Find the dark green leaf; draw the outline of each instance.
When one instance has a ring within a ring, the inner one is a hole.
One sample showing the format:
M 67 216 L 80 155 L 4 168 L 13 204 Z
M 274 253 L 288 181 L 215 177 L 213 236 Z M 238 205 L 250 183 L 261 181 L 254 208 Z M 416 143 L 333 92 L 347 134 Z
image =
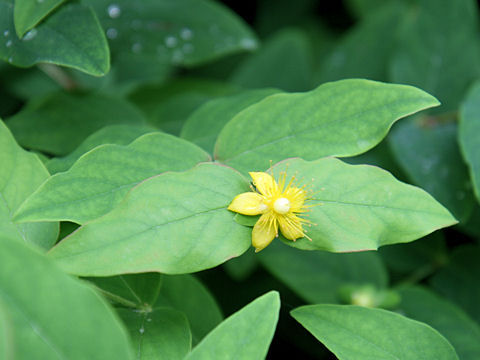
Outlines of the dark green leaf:
M 144 118 L 136 107 L 124 100 L 97 94 L 79 95 L 81 94 L 55 93 L 41 99 L 37 99 L 29 103 L 16 115 L 7 120 L 7 124 L 18 141 L 22 146 L 59 155 L 65 155 L 71 152 L 84 141 L 87 136 L 107 125 L 118 124 L 140 125 L 144 123 Z
M 52 11 L 66 0 L 62 0 L 15 0 L 14 7 L 14 19 L 16 32 L 19 37 L 22 37 L 25 33 L 36 25 Z
M 13 0 L 0 0 L 0 30 L 3 37 L 0 47 L 0 58 L 20 67 L 28 67 L 40 63 L 51 63 L 74 68 L 92 75 L 99 76 L 106 74 L 110 67 L 110 59 L 108 45 L 106 39 L 95 15 L 91 9 L 84 5 L 75 3 L 66 5 L 50 16 L 43 22 L 20 38 L 16 34 L 14 24 Z
M 393 153 L 399 164 L 415 184 L 423 188 L 427 191 L 452 212 L 455 217 L 461 222 L 466 220 L 473 209 L 474 203 L 473 194 L 471 193 L 467 168 L 463 162 L 457 143 L 457 126 L 453 123 L 441 124 L 435 118 L 421 117 L 397 124 L 392 131 L 389 141 Z

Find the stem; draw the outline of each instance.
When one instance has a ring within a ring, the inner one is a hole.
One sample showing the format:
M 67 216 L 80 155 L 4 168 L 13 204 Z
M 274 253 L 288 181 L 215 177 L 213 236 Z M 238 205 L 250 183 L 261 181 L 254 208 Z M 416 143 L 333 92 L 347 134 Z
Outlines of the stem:
M 75 89 L 77 86 L 73 80 L 64 70 L 59 67 L 55 65 L 46 63 L 41 63 L 43 64 L 38 64 L 38 68 L 64 89 L 69 91 Z

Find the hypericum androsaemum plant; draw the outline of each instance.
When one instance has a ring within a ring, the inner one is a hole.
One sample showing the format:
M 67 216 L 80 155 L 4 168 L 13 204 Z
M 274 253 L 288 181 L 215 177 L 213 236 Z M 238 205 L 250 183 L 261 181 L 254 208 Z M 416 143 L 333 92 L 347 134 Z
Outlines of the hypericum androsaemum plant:
M 376 359 L 480 359 L 479 264 L 479 190 L 478 84 L 466 91 L 478 75 L 477 9 L 473 1 L 393 0 L 378 2 L 344 1 L 342 9 L 358 20 L 340 39 L 315 13 L 314 2 L 302 2 L 294 13 L 288 1 L 273 1 L 259 0 L 256 23 L 250 26 L 231 9 L 213 0 L 78 1 L 0 0 L 0 87 L 0 147 L 0 359 L 252 359 L 275 358 L 293 350 L 299 358 Z M 439 230 L 457 224 L 447 233 Z

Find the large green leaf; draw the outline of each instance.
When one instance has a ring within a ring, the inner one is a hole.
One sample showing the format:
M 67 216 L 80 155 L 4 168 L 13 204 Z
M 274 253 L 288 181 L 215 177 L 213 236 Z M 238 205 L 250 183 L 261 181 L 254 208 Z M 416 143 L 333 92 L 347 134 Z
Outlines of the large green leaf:
M 467 220 L 471 213 L 475 202 L 470 187 L 467 168 L 463 162 L 457 143 L 457 125 L 453 123 L 443 124 L 436 122 L 435 118 L 425 117 L 420 117 L 399 123 L 394 127 L 388 140 L 395 158 L 407 175 L 411 178 L 412 182 L 426 190 L 448 209 L 461 222 Z
M 79 275 L 105 276 L 125 273 L 155 271 L 173 274 L 194 272 L 216 266 L 246 251 L 250 244 L 249 229 L 238 224 L 233 220 L 234 214 L 226 209 L 234 196 L 248 189 L 248 184 L 242 176 L 234 170 L 224 166 L 209 163 L 199 165 L 189 171 L 181 173 L 165 173 L 147 180 L 135 187 L 115 209 L 106 215 L 90 222 L 80 228 L 51 250 L 49 254 L 67 271 Z
M 28 104 L 19 112 L 8 120 L 7 124 L 20 144 L 25 147 L 58 155 L 66 155 L 75 149 L 89 135 L 105 126 L 115 124 L 124 124 L 139 125 L 144 123 L 145 119 L 136 107 L 124 100 L 98 94 L 82 94 L 56 93 L 41 99 L 36 99 Z
M 36 25 L 52 11 L 66 0 L 63 0 L 24 0 L 15 0 L 14 5 L 14 20 L 16 32 L 19 37 L 22 37 L 25 33 Z
M 191 335 L 187 318 L 184 314 L 176 310 L 165 308 L 155 308 L 150 311 L 122 308 L 116 309 L 129 330 L 135 347 L 137 351 L 136 359 L 141 360 L 147 360 L 166 359 L 179 360 L 183 359 L 191 349 Z
M 0 177 L 0 232 L 3 236 L 35 244 L 46 249 L 50 248 L 56 241 L 58 234 L 58 223 L 34 223 L 15 224 L 12 220 L 13 214 L 25 199 L 35 191 L 49 176 L 48 172 L 37 156 L 22 149 L 17 143 L 8 129 L 0 119 L 0 162 L 1 166 Z
M 347 78 L 364 78 L 383 81 L 387 80 L 387 71 L 391 53 L 395 48 L 395 38 L 398 25 L 405 11 L 405 6 L 400 2 L 391 2 L 386 5 L 384 0 L 381 0 L 384 6 L 379 6 L 374 9 L 363 19 L 350 30 L 346 34 L 336 45 L 320 65 L 318 72 L 316 76 L 318 83 Z
M 134 359 L 127 333 L 109 306 L 92 288 L 60 271 L 51 261 L 21 243 L 2 238 L 0 242 L 0 302 L 5 306 L 13 327 L 14 352 L 17 359 Z
M 451 342 L 460 358 L 466 360 L 475 360 L 480 358 L 480 327 L 459 308 L 453 304 L 443 299 L 425 288 L 416 286 L 418 287 L 408 287 L 400 289 L 402 301 L 399 307 L 407 316 L 426 323 L 430 325 L 440 332 Z
M 126 306 L 133 311 L 148 315 L 153 314 L 157 309 L 171 308 L 186 314 L 192 333 L 192 339 L 194 344 L 198 343 L 204 336 L 223 320 L 221 312 L 213 297 L 203 285 L 191 275 L 164 275 L 156 273 L 123 275 L 111 277 L 105 277 L 89 278 L 101 291 L 105 295 L 120 309 Z M 145 336 L 150 338 L 149 341 L 156 337 L 146 332 Z M 134 328 L 134 332 L 138 332 L 138 328 Z
M 74 68 L 92 75 L 99 76 L 106 74 L 110 67 L 110 59 L 108 46 L 105 36 L 95 15 L 91 8 L 81 4 L 67 4 L 46 19 L 39 25 L 28 32 L 21 38 L 17 36 L 14 24 L 14 17 L 13 0 L 0 0 L 0 27 L 3 38 L 0 48 L 0 58 L 20 67 L 28 67 L 38 63 L 51 63 Z
M 278 292 L 272 291 L 258 298 L 225 320 L 205 337 L 193 350 L 186 358 L 187 360 L 200 359 L 249 359 L 253 360 L 262 359 L 266 357 L 270 343 L 273 337 L 278 319 L 280 307 L 280 300 Z
M 195 145 L 171 135 L 157 132 L 144 135 L 127 146 L 108 144 L 96 148 L 79 159 L 67 172 L 59 173 L 53 176 L 38 189 L 22 206 L 17 212 L 16 221 L 48 221 L 59 220 L 76 222 L 82 224 L 90 220 L 97 218 L 113 209 L 123 198 L 128 191 L 137 184 L 148 178 L 166 171 L 179 171 L 188 169 L 200 162 L 209 161 L 209 155 Z
M 458 359 L 453 347 L 443 336 L 426 324 L 412 320 L 395 313 L 379 309 L 373 309 L 355 306 L 327 305 L 308 305 L 293 310 L 290 314 L 341 360 L 351 359 L 360 360 L 369 360 L 373 359 L 392 360 L 398 359 L 407 360 L 451 360 Z
M 257 90 L 251 90 L 232 95 L 211 100 L 205 103 L 201 106 L 189 116 L 184 125 L 181 132 L 181 137 L 193 142 L 201 147 L 210 153 L 213 153 L 215 141 L 222 128 L 238 113 L 249 106 L 261 100 L 269 95 L 280 92 L 279 90 L 271 89 L 259 89 Z
M 273 87 L 288 91 L 305 91 L 312 88 L 312 51 L 311 46 L 307 37 L 303 32 L 293 29 L 287 29 L 277 33 L 266 41 L 262 48 L 248 57 L 239 66 L 233 73 L 231 77 L 231 81 L 236 84 L 246 88 L 254 88 Z
M 439 98 L 443 105 L 441 109 L 445 111 L 456 110 L 470 83 L 479 76 L 478 64 L 480 60 L 480 50 L 478 38 L 478 10 L 475 0 L 420 0 L 415 3 L 410 11 L 406 13 L 402 20 L 401 32 L 398 36 L 396 48 L 391 61 L 391 81 L 409 84 L 422 88 Z
M 14 360 L 14 352 L 13 325 L 9 315 L 8 315 L 6 306 L 4 306 L 2 301 L 0 301 L 0 358 L 6 360 Z
M 413 241 L 440 228 L 457 223 L 450 213 L 423 190 L 398 181 L 389 173 L 379 168 L 366 165 L 349 165 L 335 158 L 326 158 L 311 162 L 300 159 L 290 159 L 275 165 L 273 169 L 275 175 L 284 170 L 300 179 L 313 179 L 309 186 L 314 194 L 310 203 L 314 206 L 308 214 L 308 220 L 315 224 L 306 230 L 312 241 L 302 238 L 294 242 L 285 240 L 290 246 L 307 249 L 325 250 L 339 252 L 377 249 L 380 246 L 390 244 Z
M 107 34 L 114 57 L 121 58 L 129 58 L 134 61 L 141 60 L 145 63 L 158 64 L 169 62 L 191 66 L 235 52 L 255 49 L 257 45 L 256 37 L 241 19 L 227 8 L 216 2 L 208 0 L 145 0 L 141 2 L 134 2 L 127 0 L 121 0 L 113 2 L 109 0 L 86 0 L 87 3 L 94 7 Z
M 480 324 L 480 309 L 478 305 L 480 302 L 480 288 L 477 281 L 480 277 L 480 247 L 477 245 L 464 245 L 455 249 L 451 257 L 449 264 L 438 272 L 432 277 L 430 282 L 434 289 L 464 309 L 475 320 Z
M 322 85 L 310 92 L 293 94 L 278 94 L 270 96 L 246 109 L 237 115 L 224 127 L 217 140 L 215 151 L 216 159 L 244 171 L 264 170 L 268 165 L 270 160 L 279 161 L 289 157 L 297 156 L 310 160 L 326 156 L 353 156 L 366 151 L 380 142 L 387 133 L 391 125 L 398 119 L 423 109 L 438 105 L 434 98 L 420 90 L 409 86 L 386 84 L 365 80 L 343 80 Z
M 137 138 L 144 134 L 155 131 L 154 128 L 144 125 L 137 125 L 120 124 L 116 125 L 109 125 L 99 130 L 88 137 L 72 152 L 66 156 L 57 158 L 53 158 L 47 161 L 46 166 L 51 174 L 67 171 L 82 155 L 100 145 L 107 144 L 127 145 Z
M 260 261 L 271 273 L 309 303 L 339 303 L 339 289 L 345 285 L 362 285 L 371 284 L 379 288 L 384 288 L 387 284 L 387 273 L 378 255 L 373 252 L 366 252 L 346 254 L 335 254 L 319 251 L 305 252 L 290 248 L 279 242 L 272 244 L 259 254 Z
M 461 108 L 459 130 L 459 140 L 461 149 L 464 157 L 470 168 L 470 173 L 473 184 L 474 191 L 479 202 L 480 202 L 480 82 L 477 82 L 464 101 Z

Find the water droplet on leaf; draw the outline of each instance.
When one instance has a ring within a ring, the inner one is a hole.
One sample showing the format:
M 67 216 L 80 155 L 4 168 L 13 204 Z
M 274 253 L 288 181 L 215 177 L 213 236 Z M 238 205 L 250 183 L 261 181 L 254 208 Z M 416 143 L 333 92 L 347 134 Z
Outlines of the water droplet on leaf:
M 167 47 L 172 48 L 176 46 L 178 42 L 177 38 L 173 36 L 167 36 L 165 39 L 165 43 Z
M 180 37 L 184 40 L 190 40 L 193 36 L 193 31 L 191 29 L 187 28 L 182 28 L 180 31 Z
M 22 39 L 22 40 L 27 41 L 29 41 L 35 38 L 38 32 L 34 27 L 33 29 L 32 29 L 26 33 Z
M 109 39 L 116 39 L 118 35 L 118 31 L 114 28 L 109 28 L 108 30 L 107 28 L 106 34 Z
M 121 8 L 116 4 L 112 4 L 108 6 L 107 11 L 108 15 L 112 18 L 118 18 L 121 14 Z
M 132 50 L 134 53 L 138 53 L 142 51 L 142 46 L 141 44 L 137 42 L 132 45 Z

